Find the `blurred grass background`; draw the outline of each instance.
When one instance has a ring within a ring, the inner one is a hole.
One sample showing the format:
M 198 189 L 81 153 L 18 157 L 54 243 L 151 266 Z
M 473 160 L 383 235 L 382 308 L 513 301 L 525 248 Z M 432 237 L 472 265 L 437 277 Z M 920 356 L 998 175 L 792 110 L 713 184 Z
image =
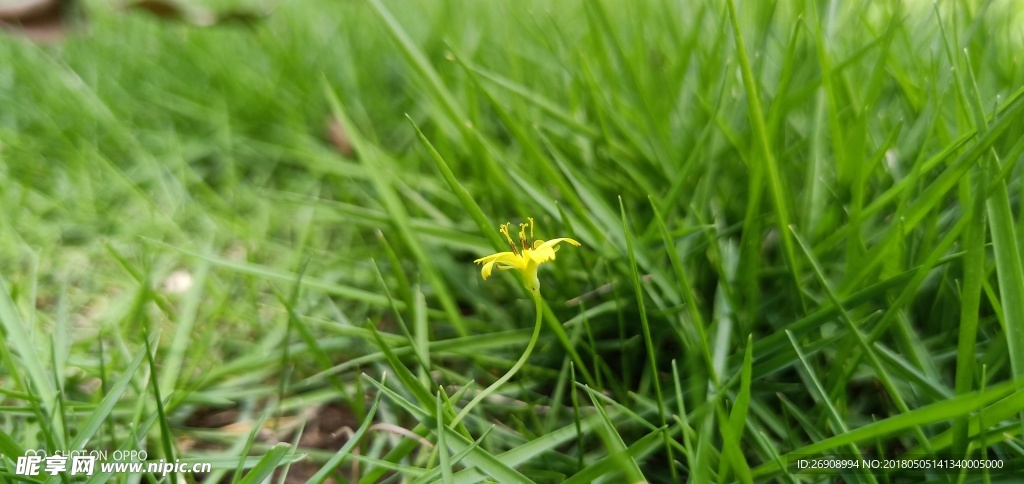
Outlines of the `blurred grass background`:
M 214 473 L 185 480 L 417 480 L 730 482 L 819 480 L 784 470 L 791 455 L 836 454 L 1021 457 L 1024 362 L 1024 272 L 1021 265 L 1020 159 L 1024 150 L 1024 31 L 1014 2 L 650 2 L 373 1 L 206 4 L 212 11 L 253 11 L 259 18 L 201 27 L 105 2 L 86 3 L 80 27 L 57 44 L 35 45 L 10 32 L 0 38 L 0 314 L 3 328 L 0 435 L 7 477 L 24 449 L 147 449 L 150 456 L 214 462 Z M 503 273 L 484 283 L 471 260 L 502 249 L 497 224 L 536 218 L 538 238 L 572 237 L 584 243 L 540 268 L 546 319 L 538 349 L 517 377 L 465 419 L 465 432 L 438 426 L 511 366 L 526 345 L 534 310 L 515 275 Z M 841 474 L 849 483 L 887 480 L 861 469 Z

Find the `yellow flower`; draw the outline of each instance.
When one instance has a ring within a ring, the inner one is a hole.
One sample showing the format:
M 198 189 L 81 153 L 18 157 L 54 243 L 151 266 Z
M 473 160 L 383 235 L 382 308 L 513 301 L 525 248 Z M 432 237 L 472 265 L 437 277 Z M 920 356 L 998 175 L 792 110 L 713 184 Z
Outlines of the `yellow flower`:
M 537 271 L 540 264 L 555 259 L 555 254 L 561 241 L 579 247 L 580 243 L 570 238 L 558 238 L 546 241 L 533 239 L 534 220 L 530 217 L 528 224 L 521 223 L 519 232 L 520 246 L 516 246 L 509 232 L 510 223 L 502 224 L 499 230 L 508 240 L 512 252 L 502 252 L 494 254 L 475 260 L 475 263 L 483 264 L 481 272 L 484 281 L 490 276 L 495 264 L 500 270 L 515 269 L 522 274 L 525 287 L 532 292 L 538 292 L 540 285 L 537 275 Z M 527 227 L 529 227 L 529 237 L 527 237 Z

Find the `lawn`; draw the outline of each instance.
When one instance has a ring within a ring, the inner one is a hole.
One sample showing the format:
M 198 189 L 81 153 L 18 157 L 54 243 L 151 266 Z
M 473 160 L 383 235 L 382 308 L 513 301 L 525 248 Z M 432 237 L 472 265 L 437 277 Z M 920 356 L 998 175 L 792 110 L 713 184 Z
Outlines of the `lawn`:
M 459 2 L 448 0 L 129 2 L 94 0 L 74 4 L 60 39 L 36 44 L 14 28 L 0 32 L 0 481 L 71 482 L 71 473 L 24 475 L 25 455 L 87 452 L 105 462 L 178 462 L 171 472 L 129 472 L 97 467 L 87 482 L 814 482 L 987 482 L 1024 477 L 1024 209 L 1021 205 L 1024 134 L 1024 13 L 1011 1 L 646 1 L 604 0 Z

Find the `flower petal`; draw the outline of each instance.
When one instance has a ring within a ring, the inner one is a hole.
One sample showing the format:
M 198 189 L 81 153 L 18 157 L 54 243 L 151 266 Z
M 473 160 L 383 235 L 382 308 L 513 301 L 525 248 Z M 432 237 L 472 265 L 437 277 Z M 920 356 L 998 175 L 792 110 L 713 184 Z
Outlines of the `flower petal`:
M 501 269 L 513 268 L 523 270 L 526 266 L 526 261 L 520 256 L 511 252 L 501 252 L 478 259 L 473 262 L 485 264 L 481 270 L 481 275 L 485 280 L 490 276 L 495 264 Z
M 555 252 L 559 243 L 566 242 L 578 247 L 581 243 L 569 238 L 558 238 L 547 241 L 537 241 L 534 249 L 526 251 L 526 256 L 538 264 L 546 262 L 555 259 Z
M 525 251 L 526 256 L 537 264 L 540 264 L 555 259 L 555 250 L 550 246 L 544 246 L 542 245 L 535 249 Z
M 490 276 L 493 268 L 496 262 L 495 260 L 492 260 L 483 265 L 481 272 L 482 277 L 485 281 Z
M 511 252 L 501 252 L 493 254 L 475 260 L 474 263 L 484 263 L 488 262 L 492 260 L 497 260 L 505 258 L 510 256 L 513 257 L 518 257 L 515 253 Z
M 536 247 L 535 250 L 542 249 L 548 247 L 556 247 L 559 243 L 564 242 L 568 243 L 574 246 L 579 247 L 581 244 L 575 240 L 570 238 L 556 238 L 544 242 Z

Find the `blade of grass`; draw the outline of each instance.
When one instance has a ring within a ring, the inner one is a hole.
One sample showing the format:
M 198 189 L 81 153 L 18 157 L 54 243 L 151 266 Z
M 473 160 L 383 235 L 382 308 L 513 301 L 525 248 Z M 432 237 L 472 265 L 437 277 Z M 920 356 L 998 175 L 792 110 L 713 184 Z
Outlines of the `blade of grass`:
M 297 274 L 277 270 L 255 264 L 229 260 L 178 247 L 156 240 L 145 237 L 139 237 L 144 241 L 163 248 L 173 250 L 192 257 L 207 261 L 215 265 L 253 276 L 287 282 L 294 282 L 297 278 Z M 309 288 L 320 290 L 332 294 L 377 306 L 385 306 L 389 304 L 387 298 L 375 293 L 347 286 L 343 286 L 313 279 L 305 276 L 301 282 Z M 404 310 L 404 304 L 398 303 Z
M 830 399 L 829 396 L 822 386 L 812 367 L 800 347 L 793 333 L 787 330 L 786 334 L 789 338 L 791 344 L 808 378 L 811 382 L 814 393 L 818 401 L 823 403 L 828 411 L 827 415 L 833 427 L 834 438 L 849 434 L 850 430 L 835 405 Z M 851 455 L 857 456 L 861 455 L 859 449 L 851 442 L 844 444 Z M 872 476 L 861 469 L 861 473 L 871 482 L 877 482 Z M 753 476 L 758 477 L 755 471 Z
M 896 433 L 917 426 L 925 426 L 944 421 L 974 412 L 992 402 L 1003 399 L 1007 404 L 1010 415 L 1019 412 L 1021 403 L 1024 402 L 1024 391 L 1013 392 L 1017 383 L 1010 381 L 989 387 L 984 391 L 978 391 L 928 405 L 906 413 L 880 420 L 853 430 L 846 431 L 836 435 L 805 446 L 785 454 L 783 460 L 788 462 L 795 456 L 806 456 L 817 455 L 841 447 L 872 440 Z M 753 469 L 752 474 L 756 478 L 763 479 L 775 475 L 778 470 L 771 462 Z M 941 448 L 935 440 L 931 444 L 937 449 Z M 987 409 L 985 414 L 991 419 L 991 410 Z M 1003 398 L 1012 394 L 1012 398 Z
M 173 436 L 167 417 L 165 410 L 165 403 L 161 395 L 157 378 L 158 371 L 153 356 L 153 351 L 148 339 L 145 339 L 145 351 L 149 366 L 150 384 L 153 393 L 160 432 L 161 449 L 166 460 L 169 461 L 176 458 L 176 453 L 174 444 L 172 440 Z M 177 472 L 171 472 L 172 480 L 177 480 Z M 149 290 L 143 289 L 143 294 Z
M 176 322 L 173 339 L 170 347 L 164 357 L 162 363 L 163 372 L 160 379 L 160 387 L 163 394 L 170 395 L 175 389 L 185 356 L 193 334 L 193 328 L 202 299 L 210 263 L 201 259 L 195 270 L 191 271 L 192 279 L 192 285 L 187 292 Z
M 996 272 L 1003 309 L 1003 328 L 1006 337 L 1012 376 L 1017 380 L 1024 378 L 1024 275 L 1007 188 L 1002 178 L 997 179 L 991 192 L 984 189 L 988 170 L 986 161 L 990 161 L 997 173 L 1001 170 L 1001 163 L 994 146 L 989 146 L 986 153 L 981 155 L 979 188 L 974 196 L 984 198 L 990 222 L 993 249 L 996 263 Z M 968 52 L 964 48 L 965 68 L 970 83 L 965 83 L 957 59 L 943 25 L 938 6 L 933 5 L 938 23 L 943 35 L 944 45 L 948 60 L 952 64 L 960 102 L 970 113 L 974 129 L 983 137 L 990 128 L 984 114 Z M 971 290 L 979 294 L 971 294 L 968 302 L 975 304 L 974 297 L 980 298 L 979 275 L 973 274 Z M 984 243 L 984 219 L 982 214 L 980 222 L 982 234 L 977 234 L 974 244 Z M 964 262 L 983 262 L 981 248 L 975 248 L 978 259 Z M 970 381 L 961 382 L 958 372 L 957 388 L 961 390 L 961 385 L 969 385 Z M 960 441 L 956 451 L 967 451 Z M 962 331 L 976 329 L 976 320 L 972 325 Z M 1021 425 L 1024 430 L 1024 414 L 1021 414 Z M 968 339 L 973 343 L 975 335 L 968 335 Z M 963 432 L 962 421 L 959 430 Z M 965 374 L 964 379 L 971 377 Z
M 304 206 L 313 206 L 326 212 L 325 216 L 339 219 L 345 223 L 377 229 L 389 223 L 389 216 L 383 211 L 338 201 L 302 196 L 285 192 L 266 191 L 261 191 L 261 195 L 276 201 Z M 468 234 L 461 230 L 432 221 L 420 218 L 410 218 L 410 225 L 424 240 L 442 247 L 447 247 L 458 250 L 485 251 L 490 247 L 486 239 Z
M 995 256 L 997 277 L 1004 314 L 1003 326 L 1006 336 L 1012 376 L 1019 381 L 1024 378 L 1024 267 L 1022 263 L 1007 186 L 1003 178 L 999 177 L 994 183 L 991 192 L 979 190 L 978 195 L 992 193 L 986 202 L 992 236 L 993 251 Z M 989 129 L 983 115 L 977 87 L 973 72 L 970 68 L 970 59 L 966 61 L 971 89 L 975 96 L 966 96 L 973 101 L 976 128 L 983 134 Z M 989 150 L 994 170 L 998 173 L 1003 167 L 995 148 L 990 146 Z M 983 169 L 980 176 L 982 180 L 988 180 L 988 169 Z M 1024 430 L 1024 414 L 1021 414 L 1021 425 Z
M 790 219 L 786 192 L 768 137 L 761 105 L 760 95 L 743 39 L 734 0 L 728 0 L 727 6 L 747 100 L 748 112 L 762 169 L 768 177 L 768 184 L 775 213 L 775 217 L 781 238 L 786 261 L 796 289 L 802 301 L 803 291 L 801 286 L 799 266 L 795 257 L 795 248 L 789 231 Z
M 441 479 L 444 484 L 453 484 L 452 462 L 450 458 L 445 436 L 445 432 L 438 430 L 437 445 L 439 450 L 440 460 Z M 436 398 L 436 407 L 435 420 L 439 423 L 439 427 L 443 427 L 444 417 L 441 394 L 443 391 L 443 387 L 439 389 Z
M 663 429 L 656 429 L 633 443 L 620 454 L 609 455 L 581 470 L 563 481 L 566 484 L 586 483 L 597 482 L 601 478 L 622 470 L 621 459 L 635 462 L 637 458 L 642 458 L 656 450 L 661 444 Z M 643 480 L 631 482 L 647 482 Z
M 687 274 L 679 258 L 677 247 L 666 226 L 660 210 L 652 197 L 648 197 L 660 233 L 679 286 L 679 290 L 686 304 L 688 313 L 697 331 L 698 341 L 693 345 L 700 349 L 712 384 L 716 387 L 720 386 L 718 376 L 714 369 L 714 365 L 711 358 L 711 351 L 708 345 L 708 340 L 706 324 L 698 306 Z
M 646 480 L 636 460 L 630 454 L 616 427 L 605 411 L 603 406 L 592 389 L 585 385 L 583 386 L 589 395 L 594 406 L 604 425 L 599 427 L 598 434 L 606 447 L 611 459 L 615 462 L 617 468 L 626 474 L 630 482 L 645 482 Z
M 348 439 L 344 445 L 336 452 L 333 457 L 311 477 L 309 481 L 319 484 L 327 480 L 337 467 L 341 465 L 352 450 L 359 442 L 373 423 L 375 415 L 383 393 L 378 392 L 371 406 L 359 427 Z M 387 374 L 382 375 L 381 383 L 385 383 Z
M 388 344 L 383 339 L 372 323 L 373 322 L 367 321 L 367 328 L 370 329 L 376 342 L 401 383 L 410 391 L 421 405 L 427 406 L 432 403 L 433 399 L 429 392 L 400 360 Z
M 377 462 L 377 466 L 367 471 L 359 480 L 359 484 L 372 484 L 378 482 L 380 478 L 392 470 L 390 466 L 394 466 L 396 462 L 400 462 L 420 444 L 417 440 L 410 438 L 402 440 L 383 457 Z M 430 431 L 427 426 L 420 424 L 412 428 L 412 434 L 422 438 L 428 435 Z
M 845 280 L 840 293 L 858 285 L 885 260 L 893 246 L 903 240 L 903 235 L 917 226 L 934 208 L 956 184 L 961 177 L 990 150 L 992 146 L 999 138 L 1019 117 L 1024 110 L 1024 96 L 1024 87 L 1015 93 L 1004 105 L 1003 115 L 991 127 L 986 133 L 979 133 L 978 140 L 958 156 L 955 161 L 924 189 L 920 196 L 908 207 L 900 223 L 893 226 L 886 234 L 884 239 L 870 249 L 858 271 Z M 871 207 L 865 208 L 865 215 Z
M 866 355 L 877 376 L 901 413 L 908 413 L 910 410 L 902 396 L 865 336 L 856 325 L 854 320 L 843 306 L 838 296 L 826 278 L 819 262 L 814 256 L 809 246 L 794 228 L 790 227 L 794 237 L 807 258 L 819 283 L 823 286 L 829 299 L 835 307 L 839 308 L 840 318 L 844 323 L 848 332 L 854 336 L 862 352 Z M 920 443 L 927 448 L 927 439 L 920 428 L 914 428 L 914 432 Z M 829 399 L 828 394 L 823 393 L 822 398 Z
M 465 458 L 468 462 L 480 468 L 480 470 L 501 482 L 515 482 L 530 483 L 535 482 L 524 475 L 505 464 L 503 460 L 491 454 L 477 445 Z M 422 408 L 415 405 L 395 392 L 364 374 L 366 379 L 392 401 L 411 413 L 417 418 L 425 421 L 432 418 L 432 414 Z M 438 422 L 437 428 L 446 433 L 445 437 L 446 441 L 457 453 L 471 447 L 473 442 L 462 435 L 449 429 L 443 422 Z
M 236 466 L 234 474 L 230 482 L 239 482 L 244 468 L 244 464 L 246 460 L 244 457 L 248 456 L 253 444 L 261 430 L 270 416 L 275 410 L 275 405 L 268 405 L 257 422 L 251 429 L 247 438 L 244 442 L 240 454 L 243 458 L 239 460 L 238 465 Z
M 720 423 L 719 430 L 723 438 L 722 451 L 721 453 L 723 462 L 727 461 L 735 471 L 739 481 L 745 484 L 752 484 L 753 480 L 751 475 L 751 471 L 739 445 L 739 434 L 730 422 L 730 419 L 720 405 L 715 405 L 715 410 Z M 727 479 L 726 475 L 720 473 L 717 479 L 724 481 Z M 725 464 L 721 463 L 719 467 L 725 469 Z
M 670 156 L 668 152 L 668 134 L 664 128 L 664 123 L 658 123 L 653 111 L 652 102 L 642 84 L 639 71 L 624 50 L 623 46 L 613 27 L 606 7 L 603 2 L 586 2 L 588 17 L 596 19 L 594 31 L 603 33 L 603 37 L 607 39 L 612 46 L 604 51 L 613 55 L 618 72 L 625 71 L 628 84 L 627 90 L 622 95 L 631 94 L 636 97 L 640 113 L 646 125 L 649 147 L 654 156 L 650 161 L 658 164 L 664 173 L 670 172 L 673 168 Z
M 453 466 L 458 464 L 467 455 L 480 445 L 483 441 L 490 433 L 494 428 L 494 424 L 482 433 L 480 437 L 475 440 L 471 446 L 452 456 L 450 460 Z M 439 474 L 441 473 L 441 469 L 435 468 L 417 479 L 411 484 L 424 484 L 436 482 Z M 460 474 L 475 471 L 474 467 L 460 472 Z M 475 474 L 474 481 L 465 481 L 468 482 L 473 482 L 483 476 L 479 474 Z
M 985 234 L 986 230 L 984 185 L 987 178 L 984 163 L 974 175 L 976 189 L 974 203 L 971 209 L 970 221 L 963 238 L 962 244 L 966 252 L 963 262 L 964 284 L 961 293 L 961 306 L 955 382 L 956 395 L 964 395 L 971 391 L 975 376 L 976 350 L 975 346 L 978 330 L 979 312 L 983 279 L 986 277 L 985 262 Z M 956 444 L 953 450 L 957 455 L 965 455 L 968 447 L 968 418 L 964 416 L 956 420 L 953 427 Z
M 653 342 L 644 299 L 644 293 L 637 265 L 633 244 L 633 236 L 626 213 L 624 203 L 620 195 L 619 200 L 623 231 L 628 253 L 637 303 L 640 315 L 642 330 L 648 358 L 650 377 L 653 383 L 659 413 L 660 425 L 664 428 L 667 424 L 665 401 L 662 395 L 659 374 L 657 366 L 657 360 L 656 349 Z M 666 450 L 670 463 L 674 458 L 667 431 L 664 435 Z M 674 465 L 669 466 L 673 481 L 679 479 Z
M 145 356 L 144 350 L 140 350 L 136 356 L 125 367 L 120 376 L 109 389 L 107 393 L 97 406 L 89 418 L 79 430 L 75 438 L 69 445 L 69 450 L 82 450 L 110 416 L 119 399 L 123 396 Z
M 741 374 L 741 385 L 728 418 L 730 446 L 736 449 L 730 459 L 722 459 L 719 465 L 719 479 L 723 481 L 728 480 L 728 471 L 727 462 L 731 463 L 736 466 L 737 475 L 743 482 L 751 482 L 750 470 L 742 453 L 739 449 L 739 443 L 742 438 L 745 427 L 751 396 L 752 365 L 753 335 L 748 336 Z
M 346 113 L 341 101 L 325 81 L 323 86 L 333 114 L 347 129 L 347 133 L 359 157 L 370 176 L 377 193 L 391 217 L 392 224 L 413 255 L 438 297 L 448 319 L 460 336 L 468 335 L 462 316 L 443 279 L 419 239 L 410 226 L 408 212 L 389 182 L 381 172 L 379 165 L 381 161 L 376 149 L 363 139 Z M 373 5 L 379 9 L 384 9 L 374 0 Z
M 995 422 L 1000 422 L 1011 418 L 1019 414 L 1024 408 L 1024 391 L 1018 390 L 1011 395 L 983 408 L 978 408 L 978 414 L 970 417 L 968 428 L 968 435 L 972 441 L 979 437 L 986 439 L 988 428 Z M 931 444 L 936 451 L 943 450 L 952 446 L 954 437 L 952 428 L 933 438 Z M 997 434 L 1003 434 L 1002 439 L 1006 438 L 1006 434 L 1020 431 L 1016 421 L 1007 425 L 1013 428 L 1004 430 Z M 984 394 L 987 388 L 983 379 L 976 394 Z M 980 369 L 983 377 L 987 369 L 986 365 L 982 364 Z M 913 453 L 918 449 L 910 449 L 907 453 Z
M 26 454 L 18 443 L 7 433 L 0 428 L 0 451 L 6 456 L 21 456 Z
M 383 4 L 376 0 L 370 0 L 370 5 L 386 26 L 385 30 L 398 45 L 403 55 L 418 76 L 425 80 L 430 91 L 455 127 L 461 131 L 465 122 L 470 120 L 456 101 L 424 54 Z M 346 122 L 344 126 L 348 127 L 353 125 Z
M 505 243 L 494 229 L 495 225 L 491 223 L 477 203 L 456 177 L 445 160 L 429 141 L 412 118 L 407 115 L 407 119 L 412 126 L 421 142 L 430 154 L 435 166 L 442 176 L 463 207 L 467 212 L 490 243 L 493 249 L 500 251 L 505 247 Z
M 12 344 L 19 354 L 21 366 L 13 366 L 8 369 L 13 374 L 20 375 L 24 370 L 31 384 L 31 388 L 22 388 L 28 393 L 38 395 L 40 402 L 34 405 L 45 417 L 49 423 L 54 421 L 46 414 L 56 411 L 57 396 L 54 383 L 47 375 L 42 366 L 42 360 L 27 332 L 18 310 L 2 277 L 0 277 L 0 322 L 3 326 L 4 331 L 0 334 L 0 343 L 4 346 L 6 354 L 8 344 Z M 63 431 L 56 431 L 48 434 L 57 437 L 55 443 L 59 448 L 63 448 Z M 12 364 L 13 360 L 7 363 Z
M 290 445 L 286 443 L 278 443 L 267 453 L 262 457 L 252 470 L 239 481 L 240 484 L 255 484 L 260 483 L 269 478 L 278 466 L 281 465 L 283 460 L 290 450 Z

